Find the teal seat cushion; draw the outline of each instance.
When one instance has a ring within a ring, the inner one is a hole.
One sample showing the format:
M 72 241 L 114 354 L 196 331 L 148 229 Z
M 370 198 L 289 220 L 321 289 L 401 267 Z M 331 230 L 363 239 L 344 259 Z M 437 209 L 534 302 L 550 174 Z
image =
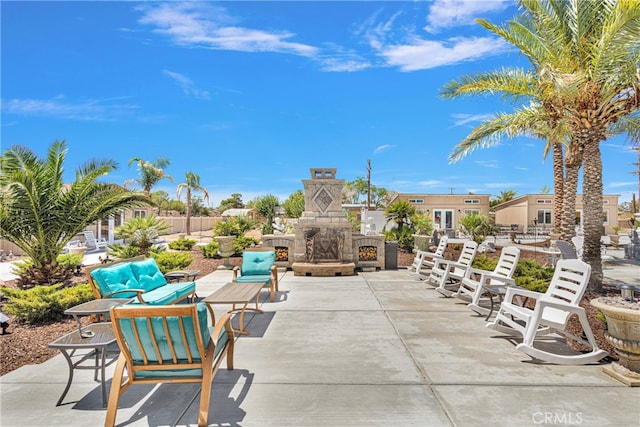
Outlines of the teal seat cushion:
M 131 268 L 142 289 L 146 291 L 151 291 L 167 284 L 167 281 L 157 265 L 155 259 L 151 258 L 146 258 L 145 260 L 133 262 L 131 264 Z
M 140 289 L 140 285 L 136 279 L 131 268 L 131 263 L 120 263 L 109 267 L 97 269 L 91 272 L 91 276 L 97 283 L 102 295 L 104 295 L 118 291 L 128 289 Z M 137 294 L 134 292 L 125 292 L 115 295 L 121 298 L 132 297 Z
M 261 275 L 255 274 L 257 275 L 244 275 L 240 276 L 235 279 L 235 282 L 240 283 L 264 283 L 265 285 L 269 285 L 271 280 L 271 275 L 269 274 L 265 274 Z
M 263 251 L 255 252 L 247 251 L 243 253 L 243 260 L 241 268 L 242 275 L 260 275 L 269 274 L 271 268 L 275 262 L 275 251 Z
M 196 286 L 196 282 L 190 281 L 192 282 L 188 282 L 170 283 L 165 286 L 173 291 L 177 300 L 181 300 L 191 294 L 195 293 Z
M 172 287 L 168 286 L 164 286 L 153 290 L 142 294 L 142 298 L 147 304 L 156 305 L 169 305 L 176 301 L 176 291 Z M 141 304 L 137 298 L 130 303 L 137 304 Z

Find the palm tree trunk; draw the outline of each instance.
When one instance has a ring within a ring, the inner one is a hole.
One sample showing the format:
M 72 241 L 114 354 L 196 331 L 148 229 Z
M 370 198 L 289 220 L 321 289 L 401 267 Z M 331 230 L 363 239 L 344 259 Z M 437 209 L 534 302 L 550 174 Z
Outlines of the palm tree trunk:
M 554 231 L 560 230 L 562 225 L 564 190 L 564 170 L 563 147 L 561 143 L 554 143 L 552 146 L 553 166 L 554 184 L 554 208 L 553 227 Z
M 569 241 L 575 234 L 576 197 L 578 184 L 579 171 L 582 164 L 582 154 L 577 144 L 573 143 L 567 148 L 567 153 L 565 161 L 566 176 L 563 188 L 562 216 L 561 223 L 561 240 Z
M 191 209 L 191 192 L 190 188 L 187 188 L 186 201 L 186 235 L 191 235 L 190 225 Z
M 586 135 L 587 139 L 584 144 L 583 200 L 584 210 L 584 227 L 583 260 L 591 265 L 592 270 L 589 285 L 589 289 L 599 293 L 602 289 L 603 274 L 601 252 L 601 238 L 603 222 L 603 198 L 602 175 L 602 164 L 601 153 L 599 147 L 599 139 L 595 138 L 590 138 L 590 135 Z

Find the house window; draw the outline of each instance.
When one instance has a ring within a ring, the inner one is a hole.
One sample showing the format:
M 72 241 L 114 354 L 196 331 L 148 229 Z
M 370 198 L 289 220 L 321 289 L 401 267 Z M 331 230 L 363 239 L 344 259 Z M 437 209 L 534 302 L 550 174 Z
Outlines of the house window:
M 549 199 L 538 199 L 536 203 L 539 204 L 552 204 L 553 200 Z
M 609 223 L 609 219 L 608 221 L 609 214 L 608 210 L 604 210 L 603 213 L 603 225 L 608 225 Z
M 479 214 L 480 212 L 480 210 L 478 209 L 465 209 L 464 212 L 465 215 L 472 213 L 476 213 Z
M 480 204 L 479 199 L 465 199 L 464 202 L 466 204 Z
M 537 224 L 539 225 L 543 225 L 543 224 L 547 225 L 552 224 L 552 210 L 548 209 L 541 209 L 537 210 Z
M 408 202 L 414 204 L 424 204 L 424 199 L 408 199 Z
M 134 210 L 134 218 L 144 218 L 146 215 L 146 211 L 144 210 Z

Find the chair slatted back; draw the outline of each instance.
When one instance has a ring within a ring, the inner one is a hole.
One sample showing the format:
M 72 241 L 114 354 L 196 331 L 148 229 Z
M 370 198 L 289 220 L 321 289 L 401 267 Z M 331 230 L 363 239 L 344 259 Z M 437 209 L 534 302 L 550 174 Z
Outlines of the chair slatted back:
M 434 253 L 439 256 L 444 256 L 444 253 L 446 249 L 448 240 L 448 236 L 443 236 L 440 240 L 438 245 Z
M 457 263 L 462 265 L 462 267 L 456 266 L 455 267 L 452 273 L 452 276 L 459 278 L 463 277 L 468 269 L 472 264 L 475 258 L 477 251 L 478 244 L 472 240 L 467 240 L 464 245 L 458 258 Z
M 577 306 L 584 295 L 586 291 L 590 276 L 591 270 L 591 266 L 583 261 L 576 259 L 561 259 L 558 262 L 548 289 L 540 299 L 550 301 L 555 301 L 570 305 Z M 550 322 L 565 325 L 571 313 L 567 311 L 559 310 L 551 307 L 547 307 L 541 318 L 546 322 Z
M 517 247 L 513 246 L 509 246 L 502 249 L 498 262 L 493 272 L 495 275 L 499 275 L 504 277 L 511 278 L 515 272 L 519 259 L 520 255 L 520 251 Z M 492 279 L 489 282 L 489 284 L 502 284 L 502 282 Z
M 114 307 L 111 312 L 115 335 L 119 346 L 127 361 L 127 365 L 130 375 L 135 375 L 144 371 L 152 371 L 156 372 L 201 369 L 206 353 L 210 337 L 208 333 L 207 322 L 207 306 L 203 304 L 182 304 L 167 306 L 126 306 Z

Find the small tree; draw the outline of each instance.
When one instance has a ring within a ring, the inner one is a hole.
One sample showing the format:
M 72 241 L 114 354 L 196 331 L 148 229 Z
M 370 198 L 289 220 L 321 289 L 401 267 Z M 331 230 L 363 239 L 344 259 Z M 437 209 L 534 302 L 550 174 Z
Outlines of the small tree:
M 279 201 L 277 197 L 270 194 L 265 196 L 256 198 L 254 204 L 254 208 L 262 217 L 266 218 L 266 222 L 263 228 L 263 234 L 273 234 L 273 223 L 276 213 L 276 209 L 279 205 Z
M 203 192 L 207 200 L 209 195 L 206 189 L 200 185 L 200 176 L 190 171 L 185 173 L 186 182 L 178 185 L 177 192 L 177 196 L 179 200 L 181 193 L 182 189 L 186 189 L 186 234 L 189 235 L 191 234 L 190 220 L 191 218 L 192 196 L 192 191 L 199 190 Z
M 460 229 L 478 243 L 481 243 L 489 235 L 494 234 L 495 230 L 495 226 L 491 222 L 490 218 L 486 215 L 481 214 L 477 212 L 471 212 L 460 219 L 459 224 Z
M 293 193 L 283 202 L 282 206 L 284 210 L 287 217 L 292 218 L 297 218 L 301 217 L 304 211 L 305 207 L 305 198 L 304 194 L 301 189 Z
M 413 205 L 406 201 L 402 200 L 398 200 L 387 207 L 384 212 L 385 218 L 388 221 L 394 221 L 397 225 L 399 231 L 403 230 L 404 226 L 410 223 L 410 218 L 416 214 L 416 209 Z
M 150 216 L 133 218 L 118 227 L 114 231 L 116 236 L 127 240 L 128 245 L 112 245 L 111 250 L 111 254 L 118 258 L 127 258 L 132 256 L 143 255 L 148 256 L 152 250 L 155 252 L 162 250 L 160 246 L 155 244 L 157 238 L 168 229 L 168 225 L 162 220 L 153 215 L 148 215 Z

